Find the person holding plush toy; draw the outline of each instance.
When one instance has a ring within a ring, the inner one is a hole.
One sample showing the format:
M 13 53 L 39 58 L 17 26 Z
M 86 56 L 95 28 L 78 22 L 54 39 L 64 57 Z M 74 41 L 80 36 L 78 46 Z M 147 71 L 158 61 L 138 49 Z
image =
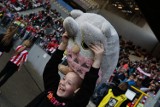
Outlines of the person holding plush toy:
M 86 107 L 94 91 L 97 79 L 98 79 L 98 74 L 100 67 L 102 59 L 104 52 L 104 48 L 103 44 L 90 44 L 89 47 L 92 51 L 94 55 L 94 60 L 90 69 L 89 72 L 86 73 L 83 80 L 76 72 L 70 72 L 65 75 L 62 79 L 60 79 L 60 75 L 58 73 L 58 66 L 61 62 L 62 60 L 63 54 L 68 44 L 68 41 L 69 37 L 66 31 L 62 36 L 62 41 L 59 46 L 53 54 L 51 58 L 46 65 L 44 71 L 43 75 L 44 85 L 45 90 L 28 104 L 26 107 Z

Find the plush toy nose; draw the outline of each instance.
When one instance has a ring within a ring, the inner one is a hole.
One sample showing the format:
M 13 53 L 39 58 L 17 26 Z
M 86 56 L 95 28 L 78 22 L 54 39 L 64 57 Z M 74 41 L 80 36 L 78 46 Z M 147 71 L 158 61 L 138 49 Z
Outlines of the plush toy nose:
M 80 51 L 80 46 L 79 48 L 78 44 L 76 44 L 72 47 L 72 51 L 74 54 L 78 54 Z

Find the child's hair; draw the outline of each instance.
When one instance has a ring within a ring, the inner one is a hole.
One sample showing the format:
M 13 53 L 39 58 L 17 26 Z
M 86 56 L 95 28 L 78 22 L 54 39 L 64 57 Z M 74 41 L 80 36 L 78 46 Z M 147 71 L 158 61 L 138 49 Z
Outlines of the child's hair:
M 127 82 L 123 82 L 118 85 L 118 86 L 121 90 L 126 91 L 129 87 L 128 83 Z
M 77 84 L 77 88 L 80 88 L 83 80 L 78 73 L 73 71 L 76 75 L 77 77 L 78 83 Z
M 28 47 L 26 48 L 30 47 L 31 43 L 31 41 L 29 40 L 25 40 L 22 45 Z
M 79 82 L 77 85 L 79 88 L 81 85 L 83 80 L 77 72 L 74 73 L 77 75 Z
M 4 45 L 8 45 L 11 41 L 13 37 L 17 30 L 18 29 L 13 26 L 10 26 L 7 30 L 5 34 L 5 35 L 1 41 Z
M 136 78 L 136 74 L 132 74 L 128 77 L 131 78 L 131 76 L 134 80 Z

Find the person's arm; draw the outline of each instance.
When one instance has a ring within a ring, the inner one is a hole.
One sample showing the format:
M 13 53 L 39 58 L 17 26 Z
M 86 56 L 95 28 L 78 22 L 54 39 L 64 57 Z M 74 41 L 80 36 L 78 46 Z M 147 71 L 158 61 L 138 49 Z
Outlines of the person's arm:
M 14 55 L 18 55 L 19 54 L 27 48 L 26 46 L 22 46 L 22 47 L 15 51 Z
M 100 68 L 101 62 L 103 56 L 104 48 L 102 44 L 100 46 L 96 45 L 91 45 L 90 49 L 92 50 L 95 55 L 94 57 L 94 61 L 91 68 L 89 72 L 86 73 L 82 84 L 79 91 L 76 94 L 72 102 L 71 102 L 72 104 L 68 106 L 73 107 L 86 107 L 86 106 L 88 103 L 90 99 L 90 98 L 93 94 L 95 88 L 96 82 L 99 76 L 98 77 L 98 72 Z
M 93 68 L 100 68 L 101 63 L 104 51 L 104 48 L 102 44 L 99 45 L 101 46 L 95 45 L 91 45 L 90 48 L 94 53 L 95 54 L 94 59 L 94 61 L 92 65 Z
M 26 62 L 28 58 L 28 51 L 26 50 L 27 51 L 24 55 L 23 53 L 22 59 L 19 66 L 18 71 L 20 71 L 24 62 Z
M 59 62 L 60 64 L 62 60 L 61 60 L 63 56 L 63 54 L 67 46 L 68 41 L 68 37 L 67 39 L 63 37 L 67 36 L 65 32 L 62 37 L 63 39 L 59 46 L 56 50 L 52 55 L 50 59 L 47 63 L 44 70 L 43 77 L 45 91 L 46 90 L 50 88 L 57 88 L 57 87 L 59 83 L 60 77 L 58 73 L 58 68 Z
M 142 91 L 145 92 L 152 90 L 149 88 L 144 87 L 139 89 Z

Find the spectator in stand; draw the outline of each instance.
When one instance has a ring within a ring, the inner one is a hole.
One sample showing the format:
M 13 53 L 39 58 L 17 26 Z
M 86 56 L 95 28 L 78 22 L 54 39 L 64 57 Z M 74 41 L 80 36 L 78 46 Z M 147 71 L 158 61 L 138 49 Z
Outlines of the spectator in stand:
M 142 87 L 142 83 L 143 79 L 139 77 L 136 77 L 135 81 L 135 85 L 134 86 L 139 89 Z
M 49 42 L 47 46 L 47 50 L 46 51 L 51 55 L 55 50 L 58 46 L 58 42 L 54 40 L 50 42 Z
M 39 44 L 42 42 L 45 35 L 45 29 L 42 28 L 42 30 L 41 28 L 37 34 L 37 38 L 38 36 L 36 43 Z
M 148 76 L 143 80 L 142 85 L 144 87 L 149 87 L 150 83 L 153 79 L 153 75 L 152 74 L 149 78 Z
M 16 48 L 15 52 L 6 65 L 0 73 L 0 79 L 1 77 L 0 82 L 0 87 L 12 76 L 15 72 L 20 70 L 20 68 L 24 62 L 26 62 L 28 54 L 27 47 L 28 49 L 31 43 L 29 40 L 25 40 L 27 41 L 24 41 L 22 45 L 20 45 Z
M 134 49 L 134 51 L 133 55 L 140 57 L 141 57 L 141 47 L 140 46 L 136 46 Z
M 45 0 L 45 3 L 43 5 L 47 12 L 49 12 L 49 11 L 51 8 L 50 0 Z
M 6 12 L 7 8 L 2 6 L 0 6 L 0 18 L 1 20 L 4 16 Z
M 145 88 L 147 87 L 143 88 L 140 88 L 140 90 L 144 91 L 146 93 L 151 97 L 155 97 L 156 93 L 157 93 L 156 88 L 157 88 L 155 84 L 156 83 L 152 83 L 148 86 L 150 87 Z M 146 96 L 144 96 L 141 100 L 140 102 L 143 104 L 145 104 L 146 101 L 148 97 Z
M 121 82 L 125 80 L 126 76 L 125 72 L 126 74 L 126 69 L 122 68 L 121 68 L 116 72 L 114 72 L 112 76 L 113 76 L 113 78 L 111 82 L 115 84 L 116 85 L 120 84 Z
M 50 14 L 47 14 L 46 18 L 45 18 L 43 23 L 42 26 L 43 27 L 49 23 L 52 25 L 53 25 L 52 16 L 51 18 Z
M 155 83 L 156 88 L 155 92 L 157 93 L 160 89 L 160 81 L 157 80 Z
M 11 4 L 16 6 L 17 8 L 18 6 L 17 0 L 10 0 Z
M 8 11 L 5 15 L 1 21 L 1 25 L 4 27 L 6 27 L 14 18 L 14 14 L 12 14 L 12 13 Z
M 38 14 L 38 19 L 37 17 L 38 21 L 38 25 L 40 25 L 40 23 L 43 18 L 43 16 L 42 11 L 39 11 Z
M 128 71 L 129 75 L 133 74 L 135 72 L 136 68 L 136 64 L 134 62 L 130 62 Z
M 14 40 L 13 37 L 15 34 L 17 30 L 17 28 L 11 25 L 7 30 L 5 34 L 0 34 L 0 56 L 4 53 L 2 52 L 7 52 L 8 53 L 11 49 L 13 45 Z
M 137 75 L 133 74 L 129 76 L 129 78 L 121 82 L 127 82 L 129 86 L 135 86 L 136 85 L 135 78 L 136 80 L 136 76 Z
M 39 26 L 35 26 L 35 32 L 34 30 L 35 34 L 32 40 L 32 42 L 35 43 L 39 37 L 39 34 L 38 34 L 40 30 Z
M 24 35 L 22 39 L 23 40 L 27 40 L 30 36 L 31 32 L 33 28 L 31 21 L 26 28 L 25 34 Z
M 35 37 L 38 31 L 39 30 L 35 27 L 32 27 L 30 34 L 29 41 L 30 39 L 33 43 L 33 40 Z
M 64 33 L 64 30 L 63 25 L 61 25 L 57 28 L 57 32 L 60 34 Z

